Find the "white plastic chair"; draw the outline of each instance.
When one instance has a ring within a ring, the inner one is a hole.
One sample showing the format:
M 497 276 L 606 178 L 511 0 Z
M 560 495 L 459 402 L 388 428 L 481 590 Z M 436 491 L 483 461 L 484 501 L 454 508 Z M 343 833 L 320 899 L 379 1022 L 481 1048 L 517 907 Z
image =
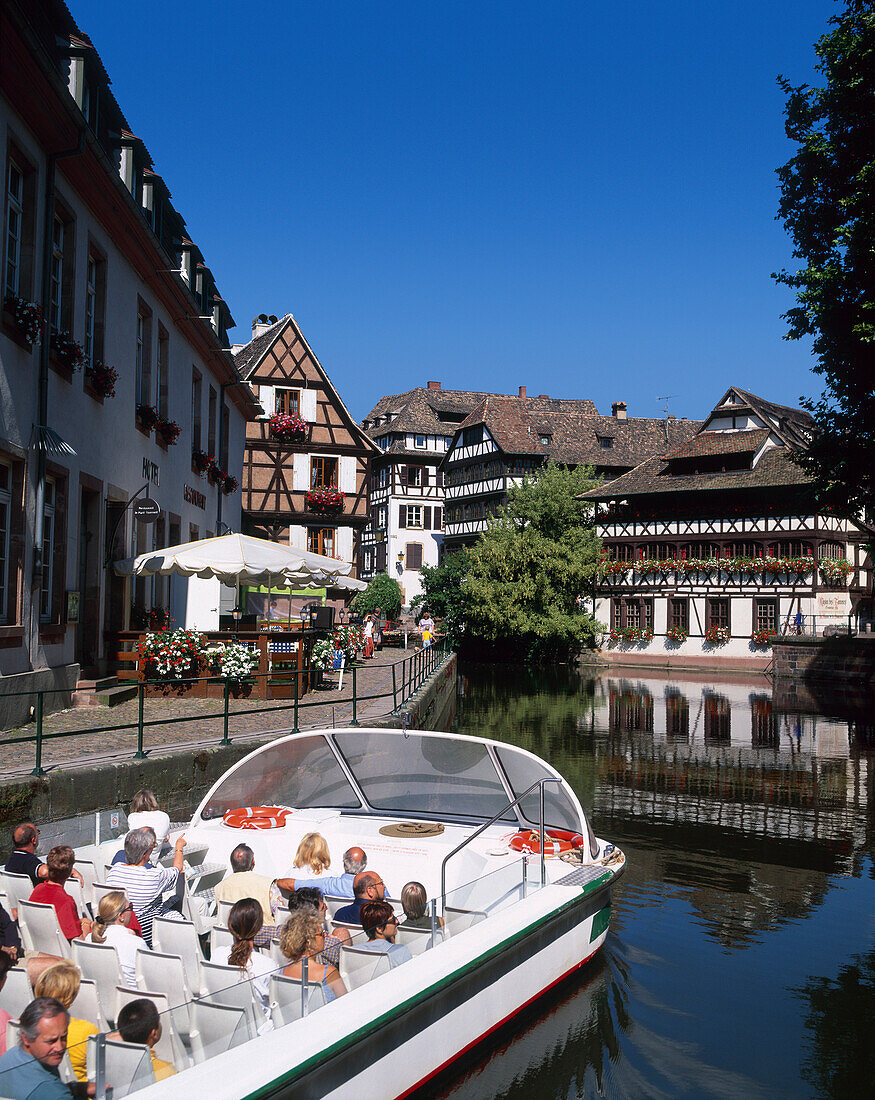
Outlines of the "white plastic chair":
M 84 977 L 94 981 L 103 1014 L 110 1026 L 115 1026 L 115 990 L 123 981 L 118 956 L 114 947 L 109 944 L 97 944 L 84 940 L 75 940 L 72 944 L 72 959 L 79 967 Z
M 34 888 L 30 875 L 3 871 L 0 877 L 9 902 L 8 910 L 13 919 L 17 919 L 17 911 L 20 901 L 28 900 Z
M 354 900 L 350 897 L 341 897 L 327 894 L 322 896 L 327 908 L 327 915 L 330 920 L 334 915 L 338 909 L 350 904 Z
M 215 962 L 221 961 L 227 963 L 227 958 L 233 946 L 234 940 L 233 934 L 226 928 L 219 926 L 215 926 L 211 929 L 210 936 L 210 942 L 211 960 Z
M 104 881 L 94 881 L 92 884 L 92 910 L 96 915 L 102 897 L 111 892 L 122 892 L 119 887 L 107 885 Z
M 77 879 L 70 877 L 64 885 L 65 892 L 73 898 L 76 905 L 78 915 L 80 918 L 89 916 L 89 912 L 85 903 L 85 896 L 82 885 Z
M 448 906 L 444 909 L 443 918 L 450 934 L 454 936 L 487 919 L 487 915 L 484 911 L 467 910 Z
M 336 935 L 338 929 L 347 929 L 351 940 L 361 942 L 366 939 L 366 935 L 360 923 L 356 923 L 328 920 L 329 932 Z
M 201 965 L 204 960 L 195 926 L 191 922 L 174 920 L 158 916 L 153 922 L 153 944 L 155 949 L 162 953 L 180 956 L 184 964 L 187 982 L 190 990 L 194 993 L 200 992 L 202 983 L 200 971 Z
M 138 999 L 146 999 L 152 1002 L 160 1015 L 162 1026 L 162 1034 L 154 1049 L 157 1057 L 174 1065 L 178 1072 L 190 1066 L 190 1059 L 174 1025 L 168 998 L 163 992 L 134 989 L 121 985 L 116 988 L 115 1011 L 117 1017 L 123 1006 Z
M 123 1097 L 155 1083 L 155 1079 L 152 1061 L 148 1046 L 107 1039 L 105 1043 L 105 1082 L 112 1087 L 113 1099 Z M 87 1041 L 86 1056 L 86 1075 L 89 1082 L 95 1082 L 96 1053 L 98 1036 L 89 1036 Z
M 96 983 L 93 979 L 83 977 L 80 981 L 79 991 L 70 1009 L 71 1016 L 86 1020 L 95 1025 L 99 1031 L 109 1031 L 109 1024 L 103 1011 Z
M 91 905 L 93 896 L 93 884 L 99 878 L 94 861 L 90 859 L 81 859 L 77 857 L 75 867 L 77 871 L 81 874 L 83 882 L 82 886 L 82 890 L 85 900 Z M 101 864 L 101 874 L 103 874 L 103 867 Z
M 192 1027 L 191 1034 L 192 1057 L 195 1064 L 199 1064 L 220 1053 L 246 1042 L 250 1037 L 250 1026 L 245 1009 L 196 999 L 191 1006 Z
M 24 946 L 27 950 L 65 958 L 69 957 L 70 951 L 69 942 L 61 930 L 55 908 L 49 904 L 31 902 L 22 899 L 18 904 L 19 926 Z
M 143 989 L 158 989 L 167 994 L 170 1004 L 174 1025 L 182 1038 L 187 1042 L 191 1029 L 191 1023 L 189 1007 L 192 997 L 187 979 L 184 962 L 180 956 L 152 951 L 137 953 L 135 966 L 138 983 Z
M 7 1022 L 6 1031 L 6 1051 L 12 1050 L 17 1046 L 19 1041 L 20 1027 L 18 1019 L 11 1019 Z
M 217 926 L 224 928 L 228 928 L 228 919 L 232 908 L 235 903 L 227 901 L 217 900 Z
M 26 969 L 22 966 L 17 966 L 12 968 L 7 972 L 5 984 L 0 992 L 0 1008 L 4 1009 L 14 1020 L 18 1019 L 21 1013 L 34 998 L 34 995 L 29 976 Z
M 271 1016 L 275 1029 L 302 1017 L 302 980 L 274 973 L 270 980 L 270 1004 Z M 308 982 L 308 1014 L 326 1004 L 324 987 L 320 983 Z
M 340 951 L 340 975 L 348 991 L 358 988 L 383 973 L 388 973 L 391 968 L 390 962 L 387 954 L 380 952 L 373 952 L 353 947 L 343 946 Z
M 431 929 L 421 929 L 413 927 L 406 927 L 399 926 L 397 930 L 396 943 L 402 944 L 408 947 L 412 955 L 422 954 L 431 947 Z M 443 938 L 441 931 L 438 927 L 435 937 L 435 946 L 442 942 Z
M 251 981 L 236 967 L 204 962 L 201 969 L 203 985 L 206 991 L 201 998 L 216 1004 L 224 1004 L 245 1009 L 252 1037 L 257 1034 L 258 1029 L 264 1021 L 264 1014 L 254 998 Z

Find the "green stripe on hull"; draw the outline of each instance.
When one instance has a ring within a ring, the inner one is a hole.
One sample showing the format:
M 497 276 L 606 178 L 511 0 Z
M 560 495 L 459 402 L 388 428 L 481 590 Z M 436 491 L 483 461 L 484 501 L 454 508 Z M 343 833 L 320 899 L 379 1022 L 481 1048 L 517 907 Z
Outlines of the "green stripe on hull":
M 590 944 L 594 941 L 607 930 L 610 920 L 611 910 L 610 903 L 600 910 L 593 916 L 591 933 L 590 938 Z

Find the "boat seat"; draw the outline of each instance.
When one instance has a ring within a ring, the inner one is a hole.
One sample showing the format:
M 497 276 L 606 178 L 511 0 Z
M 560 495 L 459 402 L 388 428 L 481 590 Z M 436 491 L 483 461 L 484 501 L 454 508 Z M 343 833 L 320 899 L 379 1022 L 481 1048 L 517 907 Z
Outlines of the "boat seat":
M 353 897 L 342 897 L 325 894 L 323 898 L 327 908 L 327 915 L 328 919 L 333 918 L 335 913 L 338 909 L 352 903 Z
M 90 893 L 86 895 L 83 886 L 77 879 L 70 877 L 64 884 L 65 891 L 73 898 L 77 908 L 77 912 L 80 918 L 86 917 L 90 916 L 89 908 L 86 905 L 86 896 L 90 899 Z
M 364 934 L 364 931 L 360 923 L 337 921 L 332 919 L 328 922 L 330 931 L 335 934 L 337 929 L 346 929 L 349 933 L 352 940 L 356 939 L 361 940 Z
M 184 961 L 180 955 L 152 951 L 136 953 L 135 967 L 138 984 L 145 989 L 159 989 L 166 993 L 171 1005 L 171 1013 L 175 1027 L 184 1042 L 188 1043 L 191 1027 L 189 1005 L 192 999 L 192 994 L 188 984 Z
M 23 899 L 18 904 L 19 924 L 23 945 L 27 950 L 67 958 L 70 953 L 70 944 L 61 930 L 55 908 L 50 904 L 30 902 Z
M 235 903 L 232 902 L 217 900 L 217 926 L 228 929 L 228 919 L 232 908 Z
M 93 886 L 95 881 L 99 878 L 94 860 L 85 859 L 81 859 L 77 857 L 75 866 L 77 871 L 81 874 L 83 880 L 82 891 L 84 895 L 84 899 L 90 908 L 93 904 Z M 103 866 L 101 863 L 101 874 L 103 874 Z
M 95 880 L 92 884 L 92 912 L 97 914 L 100 901 L 107 894 L 113 892 L 119 892 L 120 888 L 116 886 L 108 886 L 105 882 Z
M 115 948 L 109 944 L 96 944 L 86 940 L 78 939 L 73 941 L 71 951 L 72 959 L 79 967 L 84 977 L 94 981 L 102 1011 L 109 1025 L 114 1027 L 115 1017 L 116 988 L 123 983 L 118 956 Z
M 431 930 L 399 926 L 398 928 L 395 942 L 407 946 L 412 955 L 422 954 L 431 947 Z M 438 927 L 435 937 L 435 947 L 443 941 L 443 931 Z
M 482 911 L 460 909 L 448 906 L 444 909 L 443 916 L 448 932 L 454 936 L 487 919 L 487 914 Z
M 109 1030 L 108 1022 L 103 1012 L 96 982 L 92 979 L 84 977 L 80 979 L 79 991 L 70 1008 L 71 1016 L 86 1020 L 104 1032 Z
M 207 1000 L 195 999 L 191 1006 L 192 1029 L 191 1034 L 192 1057 L 195 1064 L 199 1064 L 227 1050 L 246 1042 L 250 1037 L 250 1026 L 246 1011 L 242 1008 L 223 1004 L 217 1004 Z
M 190 1059 L 175 1027 L 170 1009 L 168 996 L 163 992 L 134 989 L 120 984 L 116 989 L 115 1012 L 116 1020 L 122 1007 L 134 1000 L 145 999 L 152 1001 L 161 1017 L 162 1029 L 161 1037 L 154 1048 L 156 1057 L 172 1064 L 178 1072 L 190 1066 Z
M 226 927 L 214 926 L 210 932 L 210 942 L 211 960 L 215 962 L 222 960 L 223 964 L 227 962 L 227 957 L 233 947 L 234 939 L 233 935 Z
M 303 983 L 301 979 L 275 974 L 270 978 L 270 1002 L 271 1016 L 275 1029 L 302 1017 L 302 995 Z M 324 987 L 318 982 L 308 982 L 308 1014 L 326 1004 Z
M 113 1099 L 124 1097 L 155 1082 L 153 1066 L 148 1046 L 107 1039 L 105 1043 L 105 1078 L 107 1085 L 111 1085 Z M 89 1036 L 87 1041 L 86 1060 L 86 1075 L 88 1081 L 93 1083 L 96 1077 L 95 1068 L 98 1036 Z
M 251 1035 L 255 1036 L 264 1020 L 264 1014 L 254 998 L 251 982 L 238 967 L 209 962 L 202 964 L 202 984 L 206 991 L 200 998 L 215 1004 L 223 1004 L 241 1008 L 246 1012 Z
M 201 965 L 204 959 L 195 925 L 188 921 L 180 921 L 162 917 L 156 917 L 153 922 L 153 947 L 164 954 L 178 955 L 183 959 L 188 987 L 194 994 L 201 991 Z
M 0 1008 L 8 1012 L 12 1019 L 17 1020 L 21 1013 L 34 998 L 33 990 L 27 970 L 22 966 L 12 967 L 7 973 L 5 983 L 0 993 Z
M 1 875 L 3 887 L 8 899 L 9 904 L 8 909 L 13 919 L 17 919 L 17 912 L 20 900 L 28 900 L 34 888 L 30 875 L 3 871 Z
M 373 952 L 352 947 L 342 946 L 340 952 L 340 974 L 348 992 L 365 984 L 374 978 L 390 971 L 391 965 L 387 954 Z

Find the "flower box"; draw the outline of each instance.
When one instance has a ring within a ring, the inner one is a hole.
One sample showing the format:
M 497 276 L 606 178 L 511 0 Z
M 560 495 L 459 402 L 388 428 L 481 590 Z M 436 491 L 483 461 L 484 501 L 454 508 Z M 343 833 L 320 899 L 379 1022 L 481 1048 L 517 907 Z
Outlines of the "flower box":
M 712 646 L 721 646 L 727 643 L 730 639 L 731 635 L 729 629 L 722 627 L 713 626 L 708 628 L 705 633 L 705 641 Z
M 224 495 L 229 495 L 233 493 L 237 490 L 239 484 L 237 479 L 232 475 L 226 474 L 223 479 L 221 485 L 221 489 Z
M 95 362 L 85 367 L 85 381 L 87 385 L 96 395 L 102 399 L 114 397 L 116 393 L 115 386 L 118 380 L 118 372 L 110 366 L 99 361 Z
M 50 336 L 50 344 L 52 355 L 57 365 L 71 373 L 81 369 L 86 363 L 85 353 L 82 347 L 67 330 L 53 330 Z
M 280 413 L 273 416 L 269 421 L 269 431 L 277 439 L 284 442 L 302 441 L 306 436 L 308 428 L 307 422 L 293 415 L 285 413 Z
M 779 636 L 777 631 L 766 629 L 754 632 L 751 637 L 753 644 L 757 646 L 770 647 L 773 639 Z
M 215 457 L 200 449 L 196 449 L 192 451 L 192 471 L 201 476 L 205 475 L 213 465 L 218 468 Z
M 31 302 L 14 295 L 7 295 L 4 300 L 4 309 L 8 314 L 12 324 L 18 332 L 23 342 L 31 348 L 39 342 L 45 326 L 44 314 L 41 307 L 35 302 Z
M 181 432 L 179 425 L 174 421 L 168 418 L 159 417 L 154 426 L 155 433 L 157 441 L 165 446 L 175 445 Z
M 305 493 L 305 505 L 316 513 L 329 513 L 343 510 L 345 495 L 335 486 L 328 487 L 310 490 Z
M 853 565 L 846 559 L 821 559 L 818 564 L 822 579 L 826 584 L 845 587 L 848 577 L 853 571 Z
M 151 433 L 157 424 L 160 418 L 156 408 L 149 405 L 138 404 L 136 408 L 136 414 L 137 424 L 140 429 L 147 433 Z
M 211 456 L 211 462 L 207 470 L 207 478 L 211 485 L 217 486 L 222 483 L 227 475 L 218 464 Z
M 666 631 L 666 637 L 667 641 L 673 644 L 682 644 L 689 636 L 689 631 L 683 628 L 669 626 Z

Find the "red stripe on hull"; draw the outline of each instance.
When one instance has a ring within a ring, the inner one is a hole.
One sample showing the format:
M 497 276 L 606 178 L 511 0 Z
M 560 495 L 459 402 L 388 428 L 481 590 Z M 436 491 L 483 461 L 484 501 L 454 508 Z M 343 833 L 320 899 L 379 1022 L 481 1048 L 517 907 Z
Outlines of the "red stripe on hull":
M 451 1057 L 395 1099 L 404 1100 L 439 1074 L 453 1062 L 465 1054 L 507 1023 L 515 1016 L 585 965 L 593 958 L 599 949 L 595 949 L 591 954 L 575 965 L 491 1027 L 458 1051 Z

